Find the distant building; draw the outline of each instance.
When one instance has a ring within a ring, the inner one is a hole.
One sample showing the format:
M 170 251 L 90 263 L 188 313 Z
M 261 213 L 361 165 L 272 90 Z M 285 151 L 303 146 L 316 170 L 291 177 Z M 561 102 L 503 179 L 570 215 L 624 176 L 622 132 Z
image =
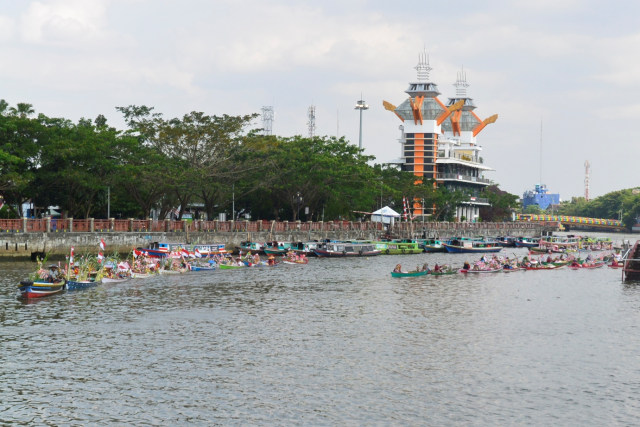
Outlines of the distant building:
M 522 202 L 522 208 L 525 209 L 529 206 L 534 205 L 538 205 L 542 210 L 546 210 L 550 205 L 559 205 L 560 201 L 560 194 L 549 194 L 546 185 L 542 184 L 536 184 L 534 190 L 530 190 L 526 191 L 523 195 Z
M 463 71 L 459 73 L 455 84 L 456 96 L 449 99 L 446 106 L 438 97 L 439 93 L 436 84 L 428 81 L 431 68 L 426 53 L 420 55 L 417 71 L 417 82 L 410 83 L 406 93 L 410 96 L 397 107 L 385 101 L 383 105 L 388 110 L 394 112 L 403 123 L 400 127 L 401 157 L 390 163 L 398 165 L 402 171 L 412 172 L 416 177 L 436 180 L 436 184 L 452 190 L 459 190 L 467 194 L 468 198 L 456 208 L 456 219 L 475 220 L 479 215 L 479 206 L 489 206 L 488 199 L 481 197 L 482 191 L 492 183 L 483 177 L 483 172 L 495 170 L 485 164 L 479 155 L 482 148 L 476 143 L 476 136 L 486 125 L 496 121 L 497 114 L 483 121 L 474 112 L 475 106 L 472 99 L 466 96 L 467 81 Z M 430 210 L 414 201 L 414 214 L 422 215 Z

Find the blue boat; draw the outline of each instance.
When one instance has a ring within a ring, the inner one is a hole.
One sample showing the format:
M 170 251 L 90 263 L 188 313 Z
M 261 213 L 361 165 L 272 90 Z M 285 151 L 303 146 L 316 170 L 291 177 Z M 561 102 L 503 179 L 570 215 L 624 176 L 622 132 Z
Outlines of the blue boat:
M 65 285 L 65 290 L 70 291 L 81 290 L 89 288 L 94 287 L 101 283 L 101 281 L 95 280 L 68 280 Z

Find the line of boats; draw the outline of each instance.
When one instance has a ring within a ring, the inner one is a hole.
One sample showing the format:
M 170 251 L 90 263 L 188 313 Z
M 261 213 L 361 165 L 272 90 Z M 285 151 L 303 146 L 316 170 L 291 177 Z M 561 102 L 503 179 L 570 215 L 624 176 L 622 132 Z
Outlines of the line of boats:
M 404 271 L 399 263 L 391 273 L 391 277 L 413 277 L 431 275 L 431 276 L 452 275 L 460 273 L 467 274 L 476 274 L 497 273 L 501 272 L 510 273 L 518 271 L 539 270 L 553 270 L 566 267 L 572 270 L 591 269 L 601 268 L 606 265 L 611 268 L 623 268 L 623 264 L 620 259 L 620 254 L 606 253 L 593 257 L 589 253 L 584 259 L 572 255 L 566 256 L 557 256 L 553 259 L 549 254 L 545 259 L 542 255 L 537 259 L 529 257 L 536 254 L 531 252 L 529 256 L 525 256 L 522 260 L 494 255 L 490 258 L 484 256 L 472 264 L 465 262 L 461 268 L 455 268 L 449 265 L 437 265 L 432 269 L 426 264 L 411 271 Z

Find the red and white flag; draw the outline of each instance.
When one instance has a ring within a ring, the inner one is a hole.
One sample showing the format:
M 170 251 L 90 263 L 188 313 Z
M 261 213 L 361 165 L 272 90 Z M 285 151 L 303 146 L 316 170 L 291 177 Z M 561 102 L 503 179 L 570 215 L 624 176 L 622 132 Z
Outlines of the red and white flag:
M 99 245 L 100 249 L 104 251 L 106 246 L 104 241 L 105 240 L 101 239 Z
M 194 256 L 198 258 L 201 258 L 202 256 L 201 252 L 196 248 L 194 252 Z
M 98 255 L 98 263 L 101 264 L 103 259 L 104 259 L 103 253 L 101 252 L 99 252 Z
M 70 254 L 69 263 L 70 267 L 73 267 L 74 259 L 74 247 L 71 247 L 70 250 Z

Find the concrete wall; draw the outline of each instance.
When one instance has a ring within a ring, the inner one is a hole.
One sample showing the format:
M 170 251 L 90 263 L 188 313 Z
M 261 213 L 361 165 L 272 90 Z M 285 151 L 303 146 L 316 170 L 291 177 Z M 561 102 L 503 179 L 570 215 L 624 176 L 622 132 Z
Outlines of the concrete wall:
M 258 232 L 191 232 L 187 234 L 183 232 L 157 233 L 139 232 L 116 232 L 94 233 L 75 232 L 63 233 L 0 233 L 0 257 L 30 258 L 37 254 L 47 254 L 52 257 L 61 257 L 69 254 L 70 248 L 74 247 L 75 254 L 98 254 L 100 239 L 104 239 L 106 246 L 105 254 L 110 254 L 115 252 L 126 253 L 137 247 L 145 247 L 154 242 L 186 243 L 195 244 L 225 243 L 228 249 L 234 249 L 243 241 L 302 241 L 327 239 L 342 240 L 358 239 L 375 240 L 381 238 L 378 231 L 331 231 L 315 232 L 290 230 L 282 233 Z M 444 239 L 449 237 L 506 236 L 525 236 L 534 237 L 554 230 L 541 225 L 525 228 L 518 227 L 516 223 L 477 223 L 468 228 L 458 225 L 446 228 L 431 229 L 427 226 L 424 230 L 420 227 L 412 232 L 414 236 L 424 235 Z

